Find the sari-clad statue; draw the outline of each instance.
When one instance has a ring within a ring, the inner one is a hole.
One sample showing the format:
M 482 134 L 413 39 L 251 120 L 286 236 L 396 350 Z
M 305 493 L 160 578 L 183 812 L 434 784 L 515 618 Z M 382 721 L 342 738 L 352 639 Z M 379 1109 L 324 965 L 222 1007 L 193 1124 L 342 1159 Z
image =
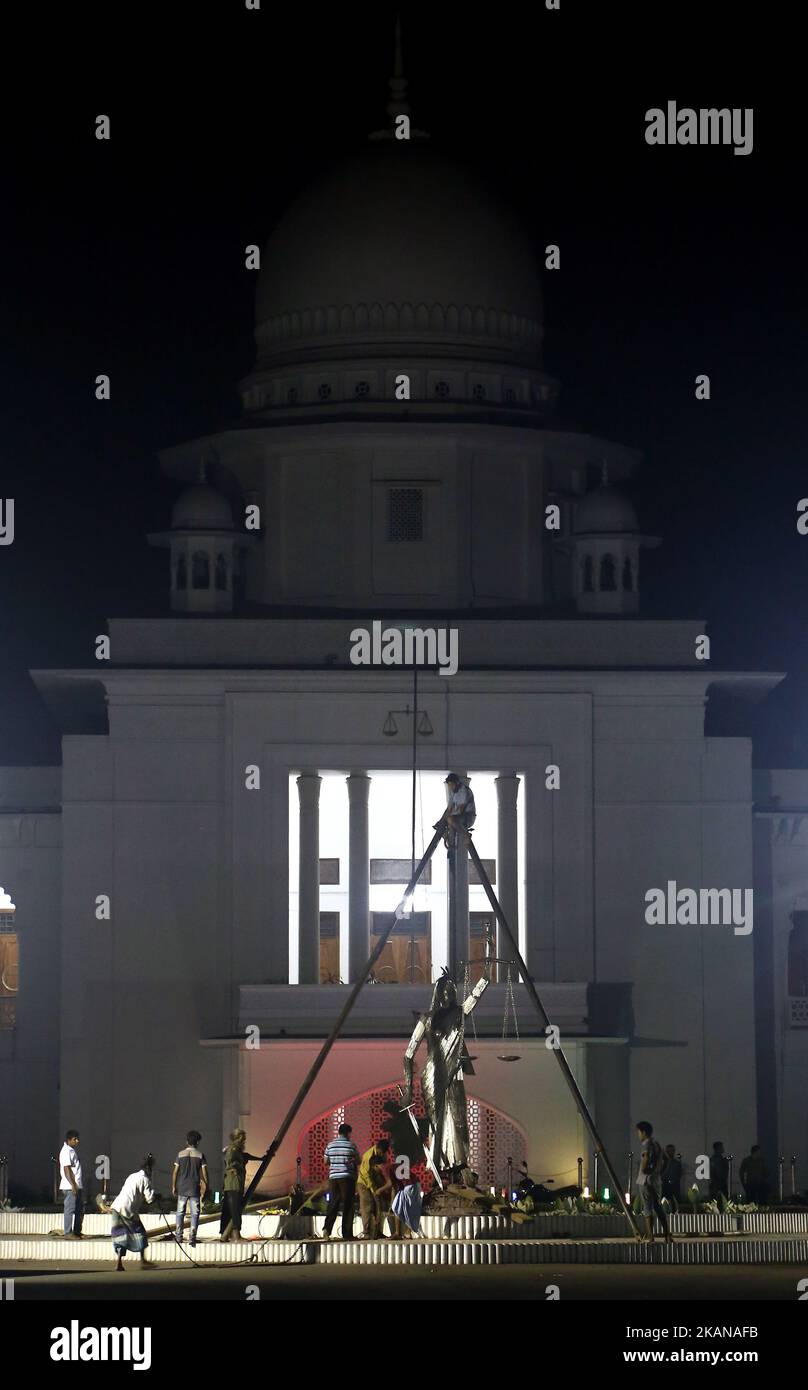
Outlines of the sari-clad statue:
M 413 1068 L 415 1055 L 424 1037 L 427 1042 L 427 1059 L 421 1075 L 422 1091 L 432 1134 L 431 1157 L 434 1166 L 438 1171 L 467 1169 L 469 1164 L 469 1139 L 466 1095 L 463 1076 L 464 1036 L 465 1022 L 490 983 L 492 942 L 488 935 L 483 975 L 461 1005 L 458 1001 L 455 982 L 446 969 L 435 985 L 429 1012 L 421 1016 L 415 1027 L 404 1058 L 404 1088 L 402 1107 L 412 1103 Z

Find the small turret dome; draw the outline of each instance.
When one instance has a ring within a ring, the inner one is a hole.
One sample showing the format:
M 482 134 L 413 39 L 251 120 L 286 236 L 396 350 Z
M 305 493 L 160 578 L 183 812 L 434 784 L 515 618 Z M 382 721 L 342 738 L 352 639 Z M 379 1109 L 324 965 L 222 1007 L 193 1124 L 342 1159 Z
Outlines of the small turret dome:
M 184 490 L 175 502 L 172 512 L 171 527 L 175 530 L 233 530 L 232 510 L 229 501 L 206 482 L 197 482 Z
M 633 503 L 623 494 L 606 483 L 585 496 L 576 508 L 574 527 L 575 533 L 581 535 L 599 534 L 604 535 L 631 534 L 639 531 L 639 522 Z

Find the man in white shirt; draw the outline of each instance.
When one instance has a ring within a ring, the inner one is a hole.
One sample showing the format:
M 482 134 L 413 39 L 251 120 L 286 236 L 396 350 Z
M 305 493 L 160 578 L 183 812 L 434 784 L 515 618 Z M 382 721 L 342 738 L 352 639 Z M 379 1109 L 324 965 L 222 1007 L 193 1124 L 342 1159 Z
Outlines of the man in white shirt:
M 67 1130 L 64 1143 L 59 1154 L 60 1190 L 64 1203 L 64 1233 L 66 1237 L 81 1238 L 83 1215 L 83 1198 L 82 1171 L 77 1149 L 79 1142 L 79 1132 L 72 1128 Z
M 445 844 L 451 848 L 455 843 L 458 829 L 471 830 L 476 818 L 476 809 L 473 795 L 468 780 L 455 773 L 450 773 L 445 780 L 447 807 L 440 819 L 433 828 L 443 827 Z
M 142 1168 L 129 1175 L 117 1197 L 109 1204 L 98 1201 L 102 1210 L 111 1214 L 112 1220 L 111 1233 L 113 1246 L 117 1256 L 116 1272 L 123 1272 L 123 1258 L 127 1250 L 140 1255 L 141 1267 L 149 1267 L 150 1262 L 146 1260 L 145 1251 L 148 1244 L 148 1237 L 139 1215 L 140 1209 L 144 1203 L 150 1205 L 156 1196 L 152 1186 L 153 1155 L 148 1154 L 144 1160 Z

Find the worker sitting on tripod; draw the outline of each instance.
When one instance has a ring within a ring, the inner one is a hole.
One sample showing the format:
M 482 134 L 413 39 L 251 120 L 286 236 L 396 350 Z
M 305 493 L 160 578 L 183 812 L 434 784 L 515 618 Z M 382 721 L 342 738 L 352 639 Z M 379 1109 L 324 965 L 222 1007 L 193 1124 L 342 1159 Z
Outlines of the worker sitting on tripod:
M 467 780 L 455 773 L 450 773 L 445 780 L 447 801 L 446 811 L 433 828 L 437 829 L 444 824 L 444 840 L 447 846 L 453 842 L 458 829 L 469 831 L 475 822 L 476 812 L 474 797 Z

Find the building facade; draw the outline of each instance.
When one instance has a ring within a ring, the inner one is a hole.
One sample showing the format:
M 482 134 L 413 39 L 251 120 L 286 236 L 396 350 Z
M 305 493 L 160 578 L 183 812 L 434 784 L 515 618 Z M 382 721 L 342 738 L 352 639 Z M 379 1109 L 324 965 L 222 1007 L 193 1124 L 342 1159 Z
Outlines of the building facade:
M 413 761 L 416 769 L 416 855 L 430 838 L 449 768 L 470 774 L 479 805 L 475 840 L 618 1171 L 626 1167 L 637 1117 L 692 1160 L 719 1138 L 738 1155 L 762 1134 L 768 1149 L 808 1147 L 792 1042 L 808 1019 L 785 1004 L 790 898 L 808 890 L 808 865 L 797 829 L 784 846 L 759 806 L 748 739 L 705 737 L 705 700 L 716 686 L 759 700 L 780 677 L 715 670 L 704 654 L 702 620 L 660 621 L 641 617 L 641 550 L 652 544 L 620 486 L 639 462 L 635 452 L 560 423 L 557 384 L 543 367 L 541 277 L 531 238 L 473 177 L 418 138 L 399 142 L 387 131 L 294 203 L 264 247 L 256 297 L 256 367 L 241 386 L 243 413 L 231 428 L 164 453 L 164 470 L 182 486 L 168 529 L 149 538 L 169 554 L 165 618 L 109 621 L 110 656 L 76 669 L 32 673 L 63 734 L 62 768 L 0 772 L 0 881 L 13 903 L 20 967 L 13 1024 L 0 1030 L 1 1141 L 20 1186 L 43 1187 L 59 1132 L 70 1122 L 122 1176 L 148 1147 L 165 1169 L 187 1128 L 201 1129 L 213 1171 L 228 1129 L 242 1122 L 251 1152 L 267 1147 L 410 874 Z M 459 961 L 460 985 L 478 978 L 488 904 L 467 863 L 459 869 L 457 937 L 449 939 L 442 848 L 289 1132 L 265 1183 L 273 1191 L 318 1172 L 320 1143 L 345 1114 L 369 1142 L 385 1096 L 395 1094 L 407 1039 L 443 965 Z M 468 1031 L 473 1157 L 485 1181 L 502 1183 L 507 1156 L 560 1185 L 593 1177 L 588 1140 L 501 940 L 499 970 Z M 648 923 L 650 890 L 753 890 L 783 874 L 788 881 L 747 934 L 728 921 Z M 455 629 L 459 671 L 351 662 L 355 632 L 390 626 Z M 793 946 L 791 984 L 805 980 Z

